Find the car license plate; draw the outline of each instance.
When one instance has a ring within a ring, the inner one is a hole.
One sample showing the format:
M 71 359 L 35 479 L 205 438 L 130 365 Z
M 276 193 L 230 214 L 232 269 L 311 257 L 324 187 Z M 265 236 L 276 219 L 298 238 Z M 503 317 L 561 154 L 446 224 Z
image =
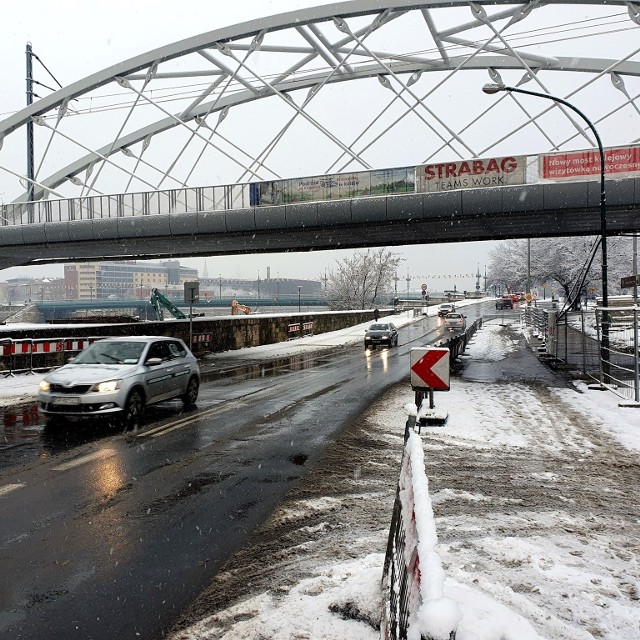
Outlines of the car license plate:
M 75 396 L 70 396 L 68 397 L 61 397 L 53 399 L 53 404 L 60 405 L 76 405 L 80 403 L 80 398 Z

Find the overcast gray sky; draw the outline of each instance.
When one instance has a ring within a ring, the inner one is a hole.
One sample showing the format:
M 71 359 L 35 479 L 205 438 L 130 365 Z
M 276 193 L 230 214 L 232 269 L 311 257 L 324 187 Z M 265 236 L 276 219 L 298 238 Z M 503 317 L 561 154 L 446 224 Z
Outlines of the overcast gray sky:
M 319 0 L 243 0 L 233 3 L 205 3 L 193 0 L 170 2 L 163 0 L 139 0 L 129 2 L 109 0 L 69 0 L 54 2 L 50 0 L 32 0 L 27 3 L 9 3 L 3 6 L 3 98 L 0 104 L 0 120 L 25 105 L 25 45 L 30 41 L 34 51 L 61 83 L 66 85 L 108 66 L 162 45 L 221 27 L 275 14 L 330 3 Z M 401 279 L 398 288 L 405 291 L 407 274 L 411 276 L 411 290 L 419 289 L 421 282 L 427 281 L 431 289 L 453 288 L 454 284 L 461 290 L 475 288 L 477 269 L 483 274 L 492 242 L 439 245 L 419 245 L 392 248 L 405 258 L 398 275 Z M 335 264 L 335 260 L 346 255 L 342 250 L 312 253 L 247 255 L 206 258 L 208 275 L 228 277 L 265 278 L 269 268 L 272 276 L 318 279 Z M 45 267 L 18 267 L 0 271 L 0 280 L 23 275 L 36 277 L 62 275 L 62 264 Z M 53 87 L 53 81 L 37 63 L 33 72 L 36 79 Z M 200 259 L 180 259 L 183 264 L 198 267 L 202 276 L 205 260 Z M 10 201 L 16 194 L 0 194 L 5 201 Z M 47 96 L 47 90 L 39 86 L 37 92 Z M 475 274 L 467 278 L 461 274 Z

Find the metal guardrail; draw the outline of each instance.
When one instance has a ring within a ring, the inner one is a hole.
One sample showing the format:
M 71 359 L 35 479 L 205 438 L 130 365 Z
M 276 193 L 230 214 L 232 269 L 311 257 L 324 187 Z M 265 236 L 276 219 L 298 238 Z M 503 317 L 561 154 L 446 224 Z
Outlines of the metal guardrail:
M 11 203 L 0 205 L 0 225 L 16 225 L 117 218 L 217 210 L 222 210 L 246 208 L 250 206 L 250 185 L 244 184 L 203 187 L 83 197 L 54 200 L 42 200 L 31 202 Z
M 458 369 L 459 365 L 459 358 L 464 352 L 469 341 L 476 331 L 483 326 L 483 318 L 479 318 L 466 328 L 464 332 L 453 335 L 445 339 L 438 341 L 434 346 L 449 348 L 450 352 L 450 370 L 454 371 Z

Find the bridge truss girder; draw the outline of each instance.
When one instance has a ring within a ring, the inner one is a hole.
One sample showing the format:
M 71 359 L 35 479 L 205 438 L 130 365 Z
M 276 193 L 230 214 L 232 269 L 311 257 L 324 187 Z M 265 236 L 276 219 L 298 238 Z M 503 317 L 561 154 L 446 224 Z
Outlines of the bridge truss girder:
M 557 3 L 484 1 L 357 0 L 265 18 L 212 31 L 136 56 L 69 85 L 0 122 L 0 140 L 9 151 L 18 131 L 33 121 L 49 136 L 45 146 L 37 148 L 38 165 L 34 181 L 35 198 L 79 196 L 220 183 L 206 177 L 205 165 L 216 168 L 210 173 L 229 183 L 399 165 L 399 161 L 386 162 L 390 139 L 403 146 L 407 165 L 428 161 L 476 157 L 504 151 L 528 153 L 594 146 L 582 122 L 560 105 L 509 94 L 493 99 L 480 93 L 483 82 L 502 80 L 554 93 L 583 107 L 598 125 L 606 146 L 634 143 L 640 114 L 640 48 L 635 45 L 640 24 L 640 4 L 635 2 L 571 1 Z M 26 180 L 24 168 L 11 163 L 16 155 L 0 151 L 0 179 L 14 178 L 11 188 L 3 189 L 18 202 L 27 196 L 18 186 Z M 575 9 L 594 11 L 592 21 L 581 26 L 570 14 Z M 600 49 L 616 57 L 593 57 L 596 42 L 609 43 Z M 611 36 L 614 25 L 621 34 L 613 47 Z M 601 105 L 593 104 L 593 95 L 601 96 L 609 90 Z M 571 33 L 571 42 L 561 40 L 564 32 Z M 336 114 L 348 121 L 342 127 Z

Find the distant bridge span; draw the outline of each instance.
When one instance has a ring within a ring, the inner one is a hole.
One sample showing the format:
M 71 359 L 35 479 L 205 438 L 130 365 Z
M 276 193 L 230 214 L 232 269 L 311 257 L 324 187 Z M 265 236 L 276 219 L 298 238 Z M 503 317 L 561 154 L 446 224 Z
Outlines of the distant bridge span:
M 232 254 L 301 251 L 541 237 L 600 234 L 599 182 L 591 182 L 529 184 L 510 187 L 460 190 L 437 193 L 414 193 L 215 211 L 201 211 L 114 218 L 102 218 L 33 224 L 0 226 L 0 268 L 22 265 L 75 261 L 189 257 Z M 607 228 L 610 235 L 640 231 L 640 177 L 607 182 Z

